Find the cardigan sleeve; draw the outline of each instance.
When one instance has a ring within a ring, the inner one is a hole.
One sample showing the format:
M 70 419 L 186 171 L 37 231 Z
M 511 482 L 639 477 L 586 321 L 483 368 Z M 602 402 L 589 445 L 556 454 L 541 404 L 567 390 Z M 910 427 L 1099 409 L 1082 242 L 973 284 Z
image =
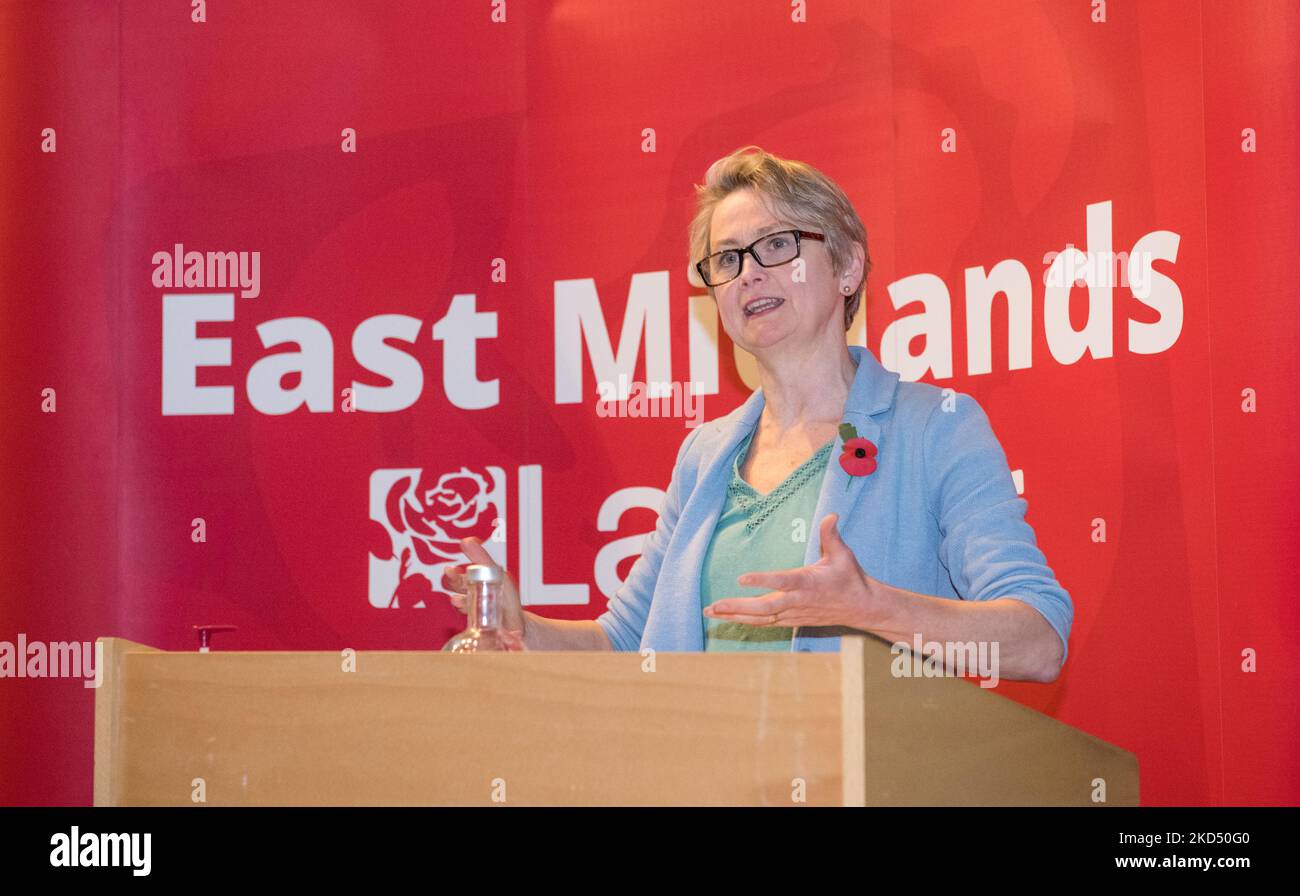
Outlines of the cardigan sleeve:
M 927 501 L 941 533 L 940 559 L 961 599 L 984 601 L 1007 597 L 1025 602 L 1041 613 L 1063 641 L 1063 659 L 1068 656 L 1068 640 L 1073 618 L 1073 605 L 1070 595 L 1058 582 L 1036 542 L 1035 532 L 1025 519 L 1028 503 L 1017 494 L 1006 457 L 984 410 L 972 396 L 957 392 L 955 402 L 940 401 L 931 412 L 922 442 Z
M 675 529 L 683 501 L 683 461 L 695 439 L 703 429 L 702 425 L 695 428 L 687 435 L 679 449 L 656 528 L 645 537 L 641 554 L 634 563 L 627 578 L 610 599 L 606 611 L 595 620 L 604 630 L 614 649 L 620 651 L 634 651 L 639 649 L 663 559 Z

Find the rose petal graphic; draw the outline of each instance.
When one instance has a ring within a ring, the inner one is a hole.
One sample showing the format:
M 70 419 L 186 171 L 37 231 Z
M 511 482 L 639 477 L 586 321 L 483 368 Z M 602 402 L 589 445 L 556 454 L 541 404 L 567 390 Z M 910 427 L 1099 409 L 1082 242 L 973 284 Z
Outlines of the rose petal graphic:
M 369 546 L 369 553 L 377 559 L 383 561 L 389 561 L 393 559 L 393 546 L 392 539 L 387 529 L 380 523 L 374 520 L 368 520 L 367 534 Z
M 391 486 L 385 499 L 386 516 L 394 531 L 399 532 L 405 531 L 399 510 L 399 505 L 402 496 L 410 485 L 411 477 L 407 476 L 400 479 Z
M 406 501 L 402 503 L 402 510 L 407 530 L 421 535 L 430 536 L 435 534 L 432 528 L 425 523 L 420 517 L 418 508 L 411 502 Z
M 441 562 L 428 543 L 418 537 L 412 537 L 412 545 L 420 562 L 428 566 L 436 565 Z

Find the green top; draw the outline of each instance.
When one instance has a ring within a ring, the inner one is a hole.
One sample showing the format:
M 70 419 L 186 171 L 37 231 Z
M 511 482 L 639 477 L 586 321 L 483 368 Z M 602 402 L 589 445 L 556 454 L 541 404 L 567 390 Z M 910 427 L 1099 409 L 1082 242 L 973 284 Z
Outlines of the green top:
M 753 430 L 741 443 L 735 456 L 725 502 L 706 554 L 701 575 L 701 611 L 716 600 L 733 597 L 753 597 L 767 593 L 770 589 L 738 586 L 736 579 L 744 573 L 780 570 L 804 566 L 808 539 L 828 459 L 835 440 L 829 441 L 768 494 L 762 495 L 743 479 L 739 472 L 753 436 Z M 793 627 L 756 626 L 704 617 L 704 647 L 705 651 L 790 650 Z

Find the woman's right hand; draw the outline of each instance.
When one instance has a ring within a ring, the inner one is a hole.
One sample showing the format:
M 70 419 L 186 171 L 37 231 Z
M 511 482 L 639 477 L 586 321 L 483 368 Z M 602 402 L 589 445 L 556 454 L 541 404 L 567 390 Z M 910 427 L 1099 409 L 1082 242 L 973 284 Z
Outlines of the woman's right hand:
M 500 568 L 484 548 L 479 537 L 460 539 L 461 549 L 468 559 L 469 563 L 445 567 L 442 586 L 449 594 L 452 604 L 462 613 L 468 613 L 466 571 L 468 564 L 479 564 Z M 503 582 L 499 610 L 503 629 L 518 634 L 520 642 L 526 633 L 526 622 L 517 587 L 513 578 L 506 570 L 502 569 Z

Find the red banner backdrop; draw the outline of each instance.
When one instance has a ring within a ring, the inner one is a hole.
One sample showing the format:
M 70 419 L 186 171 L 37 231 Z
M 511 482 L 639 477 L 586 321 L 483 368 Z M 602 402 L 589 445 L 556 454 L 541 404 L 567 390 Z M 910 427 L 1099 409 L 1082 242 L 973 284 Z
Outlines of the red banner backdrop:
M 463 620 L 431 584 L 459 534 L 478 533 L 517 575 L 534 610 L 563 618 L 595 618 L 634 561 L 691 420 L 603 413 L 600 380 L 702 382 L 705 420 L 734 409 L 755 385 L 687 270 L 686 232 L 696 184 L 713 160 L 746 143 L 815 165 L 845 187 L 867 225 L 874 269 L 853 339 L 903 375 L 973 394 L 988 412 L 1026 497 L 1041 549 L 1076 605 L 1069 664 L 1055 684 L 1002 683 L 1001 692 L 1139 755 L 1145 804 L 1275 804 L 1300 800 L 1300 708 L 1294 683 L 1298 606 L 1296 330 L 1287 275 L 1300 213 L 1296 111 L 1300 10 L 1291 3 L 640 2 L 160 3 L 19 3 L 0 6 L 0 93 L 3 97 L 0 362 L 5 389 L 0 640 L 54 643 L 117 635 L 169 649 L 194 648 L 193 623 L 234 623 L 216 649 L 437 649 Z M 89 803 L 93 691 L 74 678 L 0 678 L 0 803 Z M 1073 289 L 1048 277 L 1072 258 L 1081 264 Z

